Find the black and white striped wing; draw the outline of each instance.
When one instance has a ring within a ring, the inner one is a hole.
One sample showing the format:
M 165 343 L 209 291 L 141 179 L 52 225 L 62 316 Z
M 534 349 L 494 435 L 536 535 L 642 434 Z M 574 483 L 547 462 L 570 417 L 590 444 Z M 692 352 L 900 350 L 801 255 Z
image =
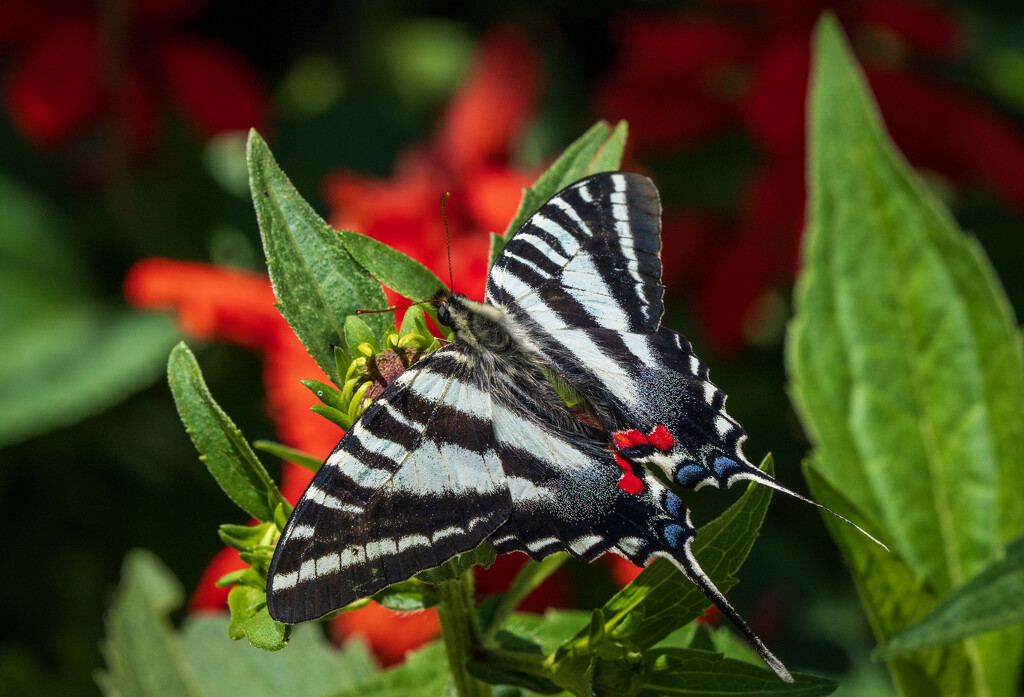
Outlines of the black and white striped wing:
M 385 390 L 338 443 L 301 498 L 279 540 L 268 574 L 268 608 L 273 618 L 289 624 L 314 619 L 473 548 L 507 520 L 511 510 L 511 500 L 491 428 L 489 396 L 473 387 L 465 357 L 455 345 L 450 345 L 416 363 Z
M 739 479 L 752 479 L 782 488 L 746 460 L 740 448 L 747 434 L 725 411 L 725 395 L 710 382 L 706 367 L 695 357 L 687 340 L 659 325 L 663 313 L 660 250 L 660 201 L 655 185 L 646 177 L 637 173 L 612 172 L 590 176 L 560 191 L 520 228 L 497 257 L 487 281 L 486 301 L 507 311 L 536 355 L 564 378 L 595 407 L 603 425 L 613 434 L 618 447 L 636 461 L 663 469 L 673 481 L 694 489 L 709 483 L 724 488 Z

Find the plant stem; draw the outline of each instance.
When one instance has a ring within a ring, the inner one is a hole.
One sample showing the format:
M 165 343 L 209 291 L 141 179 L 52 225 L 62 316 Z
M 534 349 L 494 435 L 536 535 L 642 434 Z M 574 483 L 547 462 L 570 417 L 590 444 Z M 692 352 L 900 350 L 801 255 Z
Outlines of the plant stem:
M 439 589 L 441 597 L 437 609 L 442 629 L 442 634 L 453 678 L 455 692 L 458 697 L 490 697 L 491 691 L 489 685 L 474 678 L 468 673 L 466 666 L 468 660 L 480 645 L 480 635 L 475 611 L 472 570 L 457 580 L 440 584 Z

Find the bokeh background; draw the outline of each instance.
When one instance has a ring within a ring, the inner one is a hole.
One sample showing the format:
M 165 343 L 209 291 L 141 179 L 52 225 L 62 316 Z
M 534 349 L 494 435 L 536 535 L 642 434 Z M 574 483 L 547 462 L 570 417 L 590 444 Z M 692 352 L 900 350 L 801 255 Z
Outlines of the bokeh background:
M 167 353 L 183 337 L 194 347 L 214 395 L 248 437 L 273 439 L 323 457 L 340 433 L 307 410 L 316 400 L 296 381 L 319 375 L 274 310 L 246 184 L 244 131 L 257 127 L 299 189 L 332 224 L 373 235 L 448 275 L 438 199 L 447 190 L 456 287 L 481 296 L 489 230 L 502 231 L 515 210 L 520 189 L 596 119 L 630 121 L 626 167 L 653 175 L 663 195 L 667 324 L 689 335 L 750 435 L 746 454 L 755 461 L 771 450 L 780 479 L 802 491 L 799 464 L 807 446 L 786 396 L 782 346 L 803 221 L 804 109 L 810 27 L 825 8 L 836 12 L 864 65 L 894 139 L 986 249 L 1017 308 L 1024 297 L 1024 7 L 1015 2 L 750 0 L 627 3 L 251 2 L 244 5 L 197 0 L 0 0 L 0 498 L 7 527 L 0 598 L 0 694 L 95 695 L 103 616 L 127 549 L 154 550 L 192 592 L 188 612 L 217 611 L 226 598 L 210 581 L 238 564 L 214 534 L 220 522 L 245 522 L 202 467 L 177 417 L 164 378 Z M 845 694 L 885 694 L 885 671 L 866 657 L 873 643 L 842 562 L 813 509 L 779 497 L 731 599 L 789 666 L 841 677 Z M 334 639 L 364 634 L 385 665 L 436 631 L 430 615 L 400 618 L 373 608 L 331 625 Z M 631 575 L 629 567 L 610 563 L 590 568 L 571 566 L 541 589 L 531 606 L 592 607 Z M 263 457 L 293 499 L 309 474 Z M 703 491 L 694 500 L 697 520 L 706 520 L 736 495 Z M 501 588 L 518 563 L 510 557 L 480 582 L 484 590 Z

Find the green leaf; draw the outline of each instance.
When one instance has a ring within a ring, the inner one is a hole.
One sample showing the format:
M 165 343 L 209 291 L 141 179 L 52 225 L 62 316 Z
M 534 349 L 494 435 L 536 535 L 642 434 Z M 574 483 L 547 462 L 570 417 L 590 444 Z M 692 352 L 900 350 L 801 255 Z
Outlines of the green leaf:
M 363 642 L 350 642 L 341 650 L 334 649 L 326 639 L 321 628 L 314 623 L 294 627 L 287 651 L 268 653 L 256 651 L 243 643 L 233 642 L 224 637 L 224 615 L 193 615 L 186 619 L 180 634 L 180 642 L 190 670 L 202 688 L 204 697 L 278 697 L 285 694 L 291 697 L 325 697 L 343 689 L 354 687 L 374 674 L 375 659 Z
M 1024 622 L 1024 536 L 1007 545 L 1005 556 L 996 560 L 965 584 L 948 595 L 924 617 L 888 640 L 876 653 L 878 657 L 887 658 L 949 643 L 968 637 Z
M 444 286 L 443 282 L 429 269 L 420 262 L 389 246 L 365 235 L 346 230 L 340 230 L 339 234 L 345 247 L 355 260 L 374 276 L 381 284 L 414 301 L 429 300 Z
M 0 321 L 0 422 L 0 444 L 13 442 L 76 422 L 86 416 L 108 408 L 155 379 L 160 373 L 163 358 L 179 337 L 178 331 L 169 318 L 110 308 L 76 297 L 70 297 L 58 306 L 41 308 L 16 322 Z M 0 281 L 0 294 L 24 294 L 32 291 L 27 287 L 12 288 L 7 281 Z
M 1024 508 L 1018 501 L 1024 486 L 1024 468 L 1018 455 L 1024 448 L 1024 363 L 1014 315 L 987 260 L 975 241 L 960 232 L 951 217 L 890 144 L 861 76 L 833 18 L 817 29 L 811 97 L 809 223 L 787 352 L 792 396 L 816 451 L 809 468 L 847 503 L 836 511 L 861 521 L 891 546 L 895 558 L 885 579 L 918 589 L 919 600 L 908 598 L 908 586 L 879 587 L 866 560 L 876 558 L 869 541 L 841 533 L 836 537 L 849 557 L 877 636 L 884 640 L 913 618 L 892 603 L 894 596 L 918 610 L 926 599 L 934 602 L 996 558 L 1005 543 L 1024 529 Z M 982 693 L 1006 694 L 1012 687 L 1024 648 L 1024 631 L 1017 629 L 971 640 L 963 666 L 963 684 Z M 939 666 L 908 658 L 897 682 L 908 692 L 939 677 Z
M 340 691 L 333 697 L 432 697 L 449 694 L 451 678 L 444 646 L 440 640 L 408 655 L 405 662 L 396 667 L 371 677 L 354 688 Z
M 240 551 L 249 551 L 261 544 L 269 544 L 269 535 L 274 523 L 270 522 L 257 525 L 247 525 L 225 524 L 218 526 L 218 536 L 226 545 Z
M 314 472 L 318 471 L 322 463 L 321 460 L 300 450 L 283 445 L 275 442 L 263 440 L 257 440 L 252 444 L 255 449 L 262 451 L 286 461 L 294 463 Z
M 375 354 L 381 351 L 377 336 L 372 328 L 359 316 L 352 315 L 344 319 L 344 326 L 345 344 L 350 355 L 354 358 L 367 355 L 358 347 L 367 343 Z M 362 315 L 367 318 L 374 315 Z
M 587 624 L 590 620 L 592 613 L 580 610 L 564 610 L 548 608 L 543 615 L 528 613 L 515 613 L 509 616 L 504 625 L 504 630 L 539 642 L 544 654 L 550 654 L 571 637 L 578 633 L 579 628 Z
M 629 584 L 609 600 L 603 607 L 606 634 L 619 641 L 632 641 L 642 648 L 650 647 L 680 627 L 702 615 L 711 602 L 667 560 L 657 559 Z M 741 497 L 718 517 L 698 530 L 692 549 L 702 568 L 723 593 L 738 582 L 734 575 L 742 565 L 755 541 L 771 498 L 771 489 L 758 485 L 749 485 Z M 770 455 L 762 462 L 761 469 L 769 474 L 773 474 L 773 463 Z M 582 630 L 572 642 L 581 641 L 586 634 Z
M 334 347 L 344 345 L 343 327 L 346 317 L 361 309 L 369 310 L 386 308 L 387 303 L 382 287 L 347 251 L 336 233 L 302 198 L 278 166 L 262 138 L 251 130 L 247 150 L 252 195 L 262 236 L 268 267 L 281 312 L 322 370 L 337 384 L 341 385 L 334 355 Z M 382 335 L 392 321 L 386 314 L 368 315 L 367 321 L 375 335 Z
M 406 310 L 399 333 L 401 337 L 411 334 L 417 334 L 425 338 L 432 337 L 425 318 L 425 314 L 421 306 L 412 306 Z
M 186 661 L 167 615 L 181 605 L 185 595 L 181 585 L 151 552 L 135 549 L 127 554 L 122 569 L 122 578 L 106 618 L 106 635 L 102 647 L 107 669 L 97 675 L 97 682 L 106 697 L 201 697 L 202 693 L 188 672 Z
M 271 652 L 279 651 L 287 645 L 291 626 L 274 621 L 269 615 L 266 605 L 266 587 L 254 588 L 248 585 L 238 585 L 231 589 L 228 596 L 228 605 L 231 615 L 227 633 L 231 639 L 238 640 L 245 637 L 253 647 Z
M 167 614 L 179 608 L 185 596 L 179 583 L 152 553 L 137 549 L 126 556 L 122 578 L 106 620 L 107 632 L 103 647 L 107 668 L 96 677 L 106 697 L 270 697 L 283 694 L 292 697 L 322 697 L 357 684 L 374 673 L 374 659 L 362 643 L 350 643 L 341 651 L 334 650 L 316 624 L 295 627 L 291 650 L 269 654 L 225 637 L 226 615 L 189 615 L 178 634 L 167 619 Z
M 645 653 L 647 667 L 641 697 L 668 697 L 672 695 L 685 695 L 689 697 L 731 697 L 741 695 L 776 695 L 814 697 L 832 694 L 839 686 L 836 681 L 814 675 L 795 673 L 793 683 L 784 683 L 770 670 L 741 661 L 726 658 L 719 654 L 695 649 L 653 649 Z
M 938 596 L 917 581 L 911 568 L 896 554 L 887 552 L 875 544 L 862 544 L 864 535 L 832 516 L 824 515 L 825 524 L 841 549 L 856 583 L 868 619 L 877 637 L 890 636 L 903 627 L 919 618 L 937 603 Z M 968 657 L 962 643 L 922 652 L 909 657 L 890 660 L 887 667 L 901 694 L 922 697 L 939 694 L 972 695 L 971 674 L 963 668 L 968 665 Z M 833 510 L 851 510 L 852 504 L 827 483 L 810 464 L 805 464 L 804 472 L 810 490 L 815 500 Z
M 168 378 L 178 412 L 204 463 L 229 498 L 246 512 L 263 522 L 272 522 L 275 507 L 284 500 L 273 481 L 253 452 L 245 438 L 215 401 L 209 391 L 194 356 L 182 341 L 172 350 L 168 364 Z
M 616 170 L 620 165 L 628 131 L 627 123 L 622 121 L 613 129 L 606 122 L 601 121 L 592 126 L 587 132 L 568 147 L 537 180 L 532 187 L 525 189 L 517 213 L 503 235 L 504 241 L 508 240 L 536 210 L 560 190 L 586 176 L 600 172 Z M 496 246 L 502 241 L 492 238 L 491 258 L 492 262 L 500 249 Z
M 459 578 L 475 565 L 481 565 L 486 568 L 493 564 L 496 557 L 496 553 L 488 541 L 484 540 L 477 548 L 461 554 L 454 557 L 438 567 L 424 571 L 414 577 L 424 582 L 436 584 L 455 580 Z
M 375 595 L 374 600 L 384 607 L 394 611 L 404 612 L 417 611 L 432 607 L 440 601 L 440 597 L 435 586 L 423 582 L 414 578 L 390 586 Z

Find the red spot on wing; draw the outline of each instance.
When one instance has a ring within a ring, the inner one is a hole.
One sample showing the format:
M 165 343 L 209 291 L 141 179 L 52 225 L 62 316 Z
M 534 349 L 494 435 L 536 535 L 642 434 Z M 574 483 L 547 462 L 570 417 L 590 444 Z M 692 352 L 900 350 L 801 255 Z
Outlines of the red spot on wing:
M 669 450 L 674 444 L 674 438 L 664 424 L 658 424 L 649 436 L 650 443 L 660 450 L 665 451 Z
M 644 484 L 637 476 L 629 472 L 624 472 L 617 484 L 618 488 L 632 495 L 640 495 L 644 490 Z
M 634 447 L 651 443 L 648 436 L 639 430 L 632 429 L 630 430 L 617 432 L 613 434 L 613 439 L 619 448 Z
M 639 495 L 645 490 L 645 486 L 641 479 L 634 474 L 632 470 L 632 465 L 616 452 L 614 455 L 615 461 L 624 471 L 617 484 L 618 488 L 632 495 Z
M 650 434 L 634 429 L 612 433 L 615 444 L 618 448 L 626 448 L 647 445 L 654 445 L 658 450 L 666 451 L 672 448 L 674 444 L 674 438 L 665 425 L 659 423 Z

